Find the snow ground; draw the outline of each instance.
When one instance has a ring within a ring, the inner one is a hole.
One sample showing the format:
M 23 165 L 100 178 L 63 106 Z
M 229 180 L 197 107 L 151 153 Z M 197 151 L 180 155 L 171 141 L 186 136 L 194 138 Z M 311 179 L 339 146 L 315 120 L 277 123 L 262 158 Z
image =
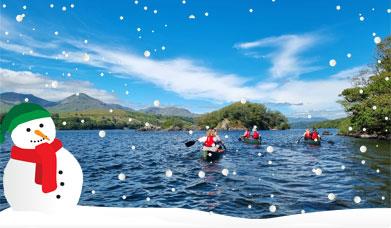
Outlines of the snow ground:
M 391 208 L 375 209 L 357 209 L 319 212 L 302 214 L 266 219 L 247 219 L 231 217 L 193 210 L 173 208 L 118 208 L 80 206 L 65 211 L 49 212 L 50 213 L 36 212 L 16 211 L 9 209 L 0 212 L 0 228 L 25 227 L 44 228 L 53 227 L 93 227 L 97 228 L 104 227 L 116 228 L 133 227 L 161 227 L 180 228 L 189 227 L 193 228 L 206 227 L 243 227 L 250 228 L 254 227 L 281 228 L 289 227 L 312 228 L 316 227 L 327 228 L 366 227 L 387 228 L 391 228 Z

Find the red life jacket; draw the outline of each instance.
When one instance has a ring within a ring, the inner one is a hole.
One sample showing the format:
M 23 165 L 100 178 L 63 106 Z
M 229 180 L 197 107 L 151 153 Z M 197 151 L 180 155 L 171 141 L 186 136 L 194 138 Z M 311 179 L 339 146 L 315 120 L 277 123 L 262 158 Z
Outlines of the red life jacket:
M 253 134 L 253 139 L 259 139 L 260 135 L 257 131 L 254 131 Z
M 312 132 L 312 140 L 318 139 L 318 135 L 319 136 L 317 132 Z
M 311 137 L 311 133 L 309 132 L 305 132 L 304 138 L 306 139 L 310 139 Z
M 244 138 L 250 138 L 250 132 L 249 131 L 245 131 L 244 136 L 243 134 Z
M 207 138 L 204 144 L 204 146 L 208 147 L 212 147 L 213 145 L 214 143 L 215 145 L 214 136 L 207 136 Z

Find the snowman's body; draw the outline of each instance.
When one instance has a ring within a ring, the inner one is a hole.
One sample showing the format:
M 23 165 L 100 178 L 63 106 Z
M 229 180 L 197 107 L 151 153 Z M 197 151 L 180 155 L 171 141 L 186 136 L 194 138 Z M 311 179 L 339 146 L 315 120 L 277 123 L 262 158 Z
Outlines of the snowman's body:
M 16 210 L 55 210 L 67 208 L 77 205 L 81 193 L 83 181 L 83 175 L 82 170 L 78 162 L 72 154 L 63 147 L 56 152 L 57 164 L 57 189 L 48 193 L 43 193 L 41 185 L 35 183 L 35 174 L 36 164 L 28 162 L 17 160 L 11 158 L 5 169 L 3 178 L 4 194 L 11 207 Z M 26 149 L 33 149 L 37 145 L 44 143 L 44 140 L 36 137 L 32 139 L 33 135 L 26 135 L 25 133 L 27 128 L 33 128 L 33 126 L 42 124 L 48 128 L 45 132 L 51 141 L 47 143 L 51 143 L 55 137 L 55 129 L 54 124 L 51 118 L 40 118 L 42 119 L 33 120 L 20 125 L 13 131 L 11 136 L 16 146 Z M 21 142 L 26 141 L 34 143 L 36 145 L 31 145 Z

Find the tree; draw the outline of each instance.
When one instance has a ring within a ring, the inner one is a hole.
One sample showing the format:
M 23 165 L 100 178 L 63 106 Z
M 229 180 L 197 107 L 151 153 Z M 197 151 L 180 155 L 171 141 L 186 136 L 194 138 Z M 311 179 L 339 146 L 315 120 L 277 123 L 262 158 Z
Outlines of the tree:
M 353 132 L 360 133 L 365 131 L 370 134 L 375 134 L 388 137 L 390 136 L 391 102 L 391 37 L 388 37 L 377 45 L 377 62 L 371 76 L 364 76 L 369 72 L 362 73 L 354 78 L 352 88 L 348 88 L 342 91 L 341 96 L 344 98 L 340 102 L 349 116 L 350 126 L 353 128 Z

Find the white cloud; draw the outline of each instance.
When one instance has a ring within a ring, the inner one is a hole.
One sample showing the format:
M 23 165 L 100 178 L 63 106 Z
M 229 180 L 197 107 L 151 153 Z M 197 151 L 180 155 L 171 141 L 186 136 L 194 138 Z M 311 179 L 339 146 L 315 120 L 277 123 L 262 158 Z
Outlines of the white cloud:
M 299 58 L 301 54 L 306 51 L 319 41 L 319 37 L 313 34 L 305 34 L 303 35 L 285 35 L 274 37 L 269 37 L 251 42 L 237 43 L 234 47 L 240 50 L 244 50 L 244 54 L 250 56 L 257 58 L 263 57 L 271 60 L 272 66 L 269 70 L 270 74 L 275 78 L 279 78 L 289 76 L 293 76 L 295 77 L 301 74 L 311 72 L 317 70 L 319 67 L 309 66 L 312 61 L 308 59 Z M 275 49 L 273 51 L 263 54 L 259 54 L 262 50 L 271 47 Z
M 221 103 L 238 101 L 242 98 L 252 101 L 277 104 L 287 104 L 294 112 L 321 112 L 326 113 L 327 110 L 343 110 L 337 102 L 339 93 L 345 88 L 349 87 L 350 83 L 346 75 L 357 72 L 358 68 L 345 70 L 326 79 L 306 81 L 300 80 L 294 77 L 289 81 L 264 82 L 250 85 L 245 77 L 235 74 L 224 73 L 204 66 L 193 60 L 178 57 L 173 59 L 159 60 L 144 57 L 142 52 L 138 53 L 121 47 L 99 45 L 95 46 L 91 44 L 85 45 L 75 41 L 75 39 L 58 38 L 56 45 L 44 46 L 35 52 L 35 56 L 54 60 L 87 65 L 112 72 L 112 76 L 142 80 L 186 98 L 207 100 Z M 300 60 L 299 56 L 319 40 L 317 36 L 311 34 L 307 35 L 287 35 L 276 37 L 271 37 L 252 42 L 237 44 L 236 48 L 247 51 L 251 51 L 271 46 L 277 49 L 265 56 L 272 60 L 273 65 L 270 71 L 275 78 L 279 78 L 289 75 L 295 76 L 316 69 L 309 66 L 309 60 Z M 18 72 L 2 69 L 0 78 L 3 88 L 8 88 L 16 92 L 32 93 L 50 100 L 58 100 L 77 92 L 84 92 L 106 102 L 116 102 L 115 97 L 105 91 L 96 89 L 89 81 L 61 81 L 57 90 L 44 88 L 49 79 L 43 76 L 29 72 Z M 25 44 L 13 44 L 5 46 L 0 40 L 0 47 L 9 51 L 18 53 L 25 48 Z M 33 38 L 29 38 L 34 47 L 41 43 Z M 83 58 L 84 53 L 88 53 L 90 60 L 86 62 Z M 70 56 L 66 58 L 60 52 L 65 49 Z M 82 91 L 74 91 L 79 86 L 83 87 Z M 25 85 L 21 82 L 30 81 Z
M 52 88 L 51 85 L 54 80 L 41 75 L 33 73 L 29 71 L 14 71 L 6 69 L 0 68 L 0 81 L 1 87 L 0 89 L 4 92 L 9 91 L 21 93 L 25 93 L 32 94 L 39 97 L 52 101 L 57 101 L 76 93 L 85 93 L 93 97 L 108 103 L 115 103 L 119 101 L 115 97 L 104 90 L 101 90 L 94 88 L 93 84 L 87 81 L 73 80 L 65 81 L 57 80 L 58 84 L 58 88 Z M 49 87 L 44 86 L 48 85 Z

